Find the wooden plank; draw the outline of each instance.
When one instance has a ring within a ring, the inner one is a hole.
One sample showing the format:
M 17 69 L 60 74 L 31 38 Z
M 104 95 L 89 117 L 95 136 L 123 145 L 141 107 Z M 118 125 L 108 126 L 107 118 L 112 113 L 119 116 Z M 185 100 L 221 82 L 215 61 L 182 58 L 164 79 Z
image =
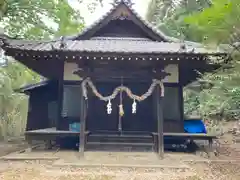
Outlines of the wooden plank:
M 191 137 L 195 138 L 193 137 L 198 138 L 217 138 L 217 136 L 215 135 L 210 134 L 198 133 L 164 133 L 164 136 L 180 137 Z
M 210 134 L 198 133 L 175 133 L 169 132 L 171 133 L 163 133 L 164 137 L 168 137 L 166 136 L 173 137 L 188 137 L 199 138 L 203 138 L 203 139 L 205 138 L 210 139 L 208 138 L 212 138 L 214 139 L 218 137 L 215 135 Z M 157 135 L 159 134 L 155 132 L 152 132 L 152 134 L 156 136 Z
M 112 137 L 127 138 L 152 138 L 152 136 L 150 135 L 146 136 L 148 135 L 124 135 L 110 134 L 93 134 L 89 136 L 92 137 L 107 137 L 105 138 L 110 137 L 111 138 Z
M 134 143 L 130 142 L 132 143 L 120 142 L 89 142 L 86 144 L 91 145 L 118 145 L 133 146 L 153 146 L 153 143 Z
M 164 155 L 164 147 L 163 130 L 163 123 L 164 119 L 163 114 L 163 100 L 162 102 L 163 98 L 161 96 L 161 90 L 159 86 L 157 86 L 156 91 L 156 99 L 157 113 L 158 129 L 158 153 L 159 157 L 163 159 Z
M 53 134 L 59 135 L 62 134 L 77 134 L 78 136 L 79 132 L 66 130 L 56 130 L 56 128 L 47 128 L 45 129 L 40 129 L 28 131 L 25 132 L 25 135 L 29 135 L 40 134 L 46 134 L 44 135 Z M 90 133 L 89 131 L 85 131 L 85 135 L 89 134 Z

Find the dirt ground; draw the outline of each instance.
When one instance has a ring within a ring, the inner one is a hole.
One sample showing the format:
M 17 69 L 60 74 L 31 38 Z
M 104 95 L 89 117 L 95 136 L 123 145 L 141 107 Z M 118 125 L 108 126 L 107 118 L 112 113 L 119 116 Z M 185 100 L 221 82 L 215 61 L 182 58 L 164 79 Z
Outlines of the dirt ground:
M 26 143 L 25 143 L 23 138 L 16 138 L 16 139 L 5 141 L 0 141 L 0 157 L 8 154 L 12 152 L 18 151 L 26 148 L 27 147 Z
M 0 161 L 0 179 L 3 180 L 40 180 L 44 179 L 53 180 L 61 180 L 65 179 L 74 180 L 119 180 L 123 179 L 136 180 L 174 180 L 234 180 L 240 180 L 240 142 L 236 142 L 235 138 L 230 134 L 226 133 L 219 141 L 217 148 L 217 156 L 211 161 L 203 161 L 183 162 L 191 168 L 186 170 L 176 169 L 148 169 L 120 168 L 115 169 L 105 168 L 90 168 L 68 167 L 52 167 L 52 161 L 15 161 Z M 23 149 L 27 146 L 23 141 L 19 140 L 20 141 L 4 142 L 0 142 L 0 156 L 3 156 L 9 153 Z

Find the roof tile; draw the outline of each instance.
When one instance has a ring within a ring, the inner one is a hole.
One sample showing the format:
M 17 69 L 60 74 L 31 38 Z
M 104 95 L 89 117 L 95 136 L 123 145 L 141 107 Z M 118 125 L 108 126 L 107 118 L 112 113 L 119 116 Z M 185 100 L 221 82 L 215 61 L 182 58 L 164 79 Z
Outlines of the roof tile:
M 97 52 L 110 53 L 114 52 L 123 53 L 162 53 L 191 53 L 195 54 L 204 53 L 217 53 L 217 51 L 209 48 L 208 49 L 203 46 L 199 46 L 189 45 L 185 44 L 185 49 L 183 49 L 181 43 L 161 42 L 142 40 L 138 40 L 140 39 L 135 40 L 126 38 L 120 39 L 112 39 L 105 39 L 83 40 L 65 40 L 64 42 L 65 46 L 62 50 L 60 47 L 61 43 L 60 41 L 53 42 L 33 43 L 21 43 L 23 44 L 15 43 L 11 43 L 11 48 L 22 50 L 46 51 L 51 51 L 55 50 L 64 51 L 92 52 Z

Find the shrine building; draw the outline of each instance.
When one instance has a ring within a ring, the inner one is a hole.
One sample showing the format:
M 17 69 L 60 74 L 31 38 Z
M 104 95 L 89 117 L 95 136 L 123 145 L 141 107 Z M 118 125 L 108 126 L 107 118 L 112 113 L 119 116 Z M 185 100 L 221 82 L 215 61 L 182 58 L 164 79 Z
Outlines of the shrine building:
M 26 86 L 19 91 L 29 95 L 29 107 L 26 131 L 25 135 L 31 146 L 31 140 L 47 140 L 52 141 L 63 138 L 74 137 L 79 140 L 79 153 L 83 157 L 84 151 L 111 145 L 118 148 L 129 146 L 139 148 L 147 147 L 163 157 L 164 151 L 164 137 L 180 138 L 205 139 L 209 140 L 211 146 L 213 136 L 203 133 L 191 134 L 184 131 L 184 116 L 183 87 L 196 80 L 199 76 L 199 72 L 203 73 L 218 68 L 226 56 L 226 52 L 216 48 L 211 48 L 199 43 L 184 41 L 164 35 L 165 34 L 147 22 L 132 8 L 132 3 L 122 0 L 115 4 L 103 17 L 80 33 L 72 36 L 68 36 L 49 41 L 35 41 L 16 39 L 1 35 L 1 46 L 7 56 L 12 57 L 47 79 L 36 84 Z M 217 63 L 211 63 L 210 58 L 215 58 Z M 72 129 L 75 123 L 77 130 Z

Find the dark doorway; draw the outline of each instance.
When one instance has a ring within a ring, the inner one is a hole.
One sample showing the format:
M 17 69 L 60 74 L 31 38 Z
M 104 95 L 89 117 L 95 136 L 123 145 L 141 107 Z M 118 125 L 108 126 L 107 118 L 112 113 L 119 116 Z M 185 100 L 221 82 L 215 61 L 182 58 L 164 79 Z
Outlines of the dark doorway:
M 148 98 L 141 102 L 137 102 L 137 107 L 136 114 L 132 114 L 132 108 L 133 100 L 128 97 L 126 93 L 123 93 L 123 100 L 124 110 L 125 114 L 122 119 L 123 130 L 130 131 L 141 131 L 154 132 L 157 126 L 157 122 L 154 118 L 153 103 L 153 97 L 152 95 L 148 97 Z M 127 83 L 123 85 L 125 85 L 131 89 L 132 93 L 137 95 L 139 96 L 147 92 L 148 88 L 149 88 L 151 83 Z
M 88 97 L 89 95 L 88 102 L 88 106 L 87 117 L 86 126 L 87 130 L 94 131 L 101 130 L 116 131 L 118 126 L 117 122 L 118 116 L 118 111 L 119 97 L 116 98 L 111 101 L 112 106 L 112 110 L 111 114 L 107 114 L 107 102 L 101 100 L 93 94 L 91 89 L 89 87 L 88 90 Z M 120 84 L 114 83 L 94 83 L 94 84 L 101 95 L 106 96 L 112 95 L 113 90 Z
M 129 98 L 125 92 L 123 92 L 123 101 L 124 115 L 122 118 L 122 131 L 137 131 L 152 132 L 156 132 L 157 128 L 157 122 L 155 117 L 154 119 L 153 100 L 153 96 L 148 97 L 147 99 L 139 103 L 137 101 L 137 110 L 136 114 L 132 114 L 132 106 L 133 100 Z M 101 130 L 116 131 L 118 130 L 119 112 L 120 96 L 118 95 L 115 99 L 111 101 L 112 105 L 112 111 L 111 115 L 107 114 L 107 102 L 102 101 L 98 99 L 95 95 L 89 92 L 87 125 L 87 130 L 94 131 Z M 100 83 L 95 83 L 98 90 L 102 95 L 107 96 L 111 94 L 115 88 L 121 84 L 120 82 L 116 83 L 110 82 L 102 82 Z M 133 94 L 140 95 L 146 93 L 151 83 L 137 83 L 124 83 L 122 84 L 130 88 Z

